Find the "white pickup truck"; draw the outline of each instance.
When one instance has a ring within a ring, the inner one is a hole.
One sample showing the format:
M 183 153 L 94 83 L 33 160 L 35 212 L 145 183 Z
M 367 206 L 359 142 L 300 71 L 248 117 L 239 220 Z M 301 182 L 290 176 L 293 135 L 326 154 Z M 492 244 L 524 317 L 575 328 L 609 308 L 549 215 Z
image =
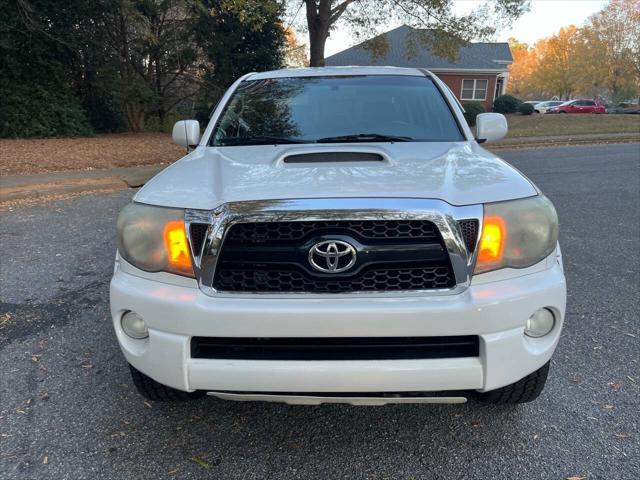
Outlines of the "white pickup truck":
M 219 102 L 202 136 L 198 121 L 179 121 L 173 129 L 174 140 L 192 151 L 148 182 L 122 211 L 117 222 L 118 248 L 111 288 L 111 312 L 116 335 L 139 392 L 153 400 L 186 400 L 208 394 L 224 399 L 279 401 L 301 404 L 336 402 L 355 404 L 464 402 L 470 397 L 497 404 L 533 401 L 544 387 L 552 355 L 559 339 L 565 311 L 566 291 L 558 238 L 558 221 L 553 205 L 526 176 L 478 145 L 506 135 L 506 118 L 496 113 L 478 114 L 475 138 L 464 118 L 462 108 L 447 87 L 429 71 L 401 68 L 351 67 L 289 70 L 247 74 L 234 83 Z

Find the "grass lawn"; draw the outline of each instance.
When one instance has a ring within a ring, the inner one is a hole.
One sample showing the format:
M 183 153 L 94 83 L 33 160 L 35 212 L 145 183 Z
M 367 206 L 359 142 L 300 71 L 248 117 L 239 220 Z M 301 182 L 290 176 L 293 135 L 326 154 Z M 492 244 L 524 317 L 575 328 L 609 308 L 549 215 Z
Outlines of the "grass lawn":
M 507 116 L 509 125 L 509 132 L 506 138 L 524 137 L 587 135 L 600 135 L 626 133 L 632 138 L 635 133 L 640 139 L 640 115 L 632 115 L 616 114 L 612 115 L 580 114 L 536 114 L 528 116 L 513 114 Z
M 185 149 L 172 143 L 171 135 L 160 133 L 125 133 L 123 134 L 107 134 L 90 137 L 39 139 L 0 139 L 0 175 L 25 175 L 35 173 L 71 170 L 102 169 L 142 165 L 168 164 L 185 155 Z

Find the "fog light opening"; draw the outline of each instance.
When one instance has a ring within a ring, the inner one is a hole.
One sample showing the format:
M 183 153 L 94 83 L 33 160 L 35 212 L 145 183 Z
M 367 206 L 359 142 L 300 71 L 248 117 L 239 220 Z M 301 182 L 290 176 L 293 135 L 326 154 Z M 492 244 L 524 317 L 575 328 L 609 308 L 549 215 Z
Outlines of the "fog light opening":
M 547 308 L 541 308 L 527 319 L 524 332 L 528 336 L 534 338 L 539 338 L 544 336 L 551 332 L 555 325 L 555 316 L 551 310 Z
M 136 313 L 132 311 L 129 311 L 124 313 L 121 319 L 121 325 L 124 332 L 130 337 L 136 339 L 143 339 L 148 337 L 148 330 L 145 322 L 141 316 Z

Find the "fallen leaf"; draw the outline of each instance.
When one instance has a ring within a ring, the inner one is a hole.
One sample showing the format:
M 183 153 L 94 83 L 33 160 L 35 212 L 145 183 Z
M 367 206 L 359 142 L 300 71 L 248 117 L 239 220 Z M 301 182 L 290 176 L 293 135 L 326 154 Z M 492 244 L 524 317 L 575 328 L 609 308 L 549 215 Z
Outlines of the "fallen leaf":
M 112 438 L 117 437 L 122 437 L 126 436 L 126 433 L 123 431 L 117 431 L 119 432 L 115 432 L 110 435 Z
M 614 435 L 615 436 L 619 438 L 625 438 L 629 437 L 629 434 L 624 432 L 615 432 Z
M 49 460 L 47 455 L 45 455 L 43 459 L 43 462 L 41 462 L 45 465 L 47 465 L 49 461 Z
M 203 468 L 208 469 L 210 468 L 210 466 L 207 462 L 202 459 L 198 457 L 191 457 L 190 460 L 196 463 Z
M 579 475 L 577 476 L 571 476 L 566 478 L 566 480 L 588 480 L 588 478 L 587 476 Z
M 619 391 L 622 386 L 622 384 L 620 383 L 613 382 L 609 382 L 607 385 L 613 389 L 615 391 Z
M 167 472 L 168 475 L 172 475 L 176 474 L 179 470 L 179 468 L 176 468 Z
M 479 428 L 483 426 L 482 425 L 480 421 L 471 421 L 471 426 L 475 428 Z
M 152 406 L 149 402 L 145 400 L 143 403 L 149 408 L 152 408 Z
M 609 404 L 605 405 L 602 407 L 606 410 L 611 410 L 615 407 L 612 405 L 607 405 Z

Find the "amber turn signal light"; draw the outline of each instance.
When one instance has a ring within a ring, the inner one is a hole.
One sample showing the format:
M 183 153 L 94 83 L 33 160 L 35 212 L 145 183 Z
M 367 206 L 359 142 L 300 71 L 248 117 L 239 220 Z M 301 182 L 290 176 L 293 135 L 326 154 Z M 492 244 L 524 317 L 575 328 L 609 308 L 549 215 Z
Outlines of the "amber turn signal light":
M 164 228 L 164 239 L 168 257 L 168 265 L 172 271 L 186 275 L 193 276 L 193 271 L 189 247 L 183 221 L 169 221 Z
M 480 242 L 478 257 L 478 262 L 483 263 L 489 263 L 498 262 L 502 259 L 506 235 L 505 223 L 501 217 L 493 216 L 491 217 L 485 217 L 483 224 L 482 234 Z

